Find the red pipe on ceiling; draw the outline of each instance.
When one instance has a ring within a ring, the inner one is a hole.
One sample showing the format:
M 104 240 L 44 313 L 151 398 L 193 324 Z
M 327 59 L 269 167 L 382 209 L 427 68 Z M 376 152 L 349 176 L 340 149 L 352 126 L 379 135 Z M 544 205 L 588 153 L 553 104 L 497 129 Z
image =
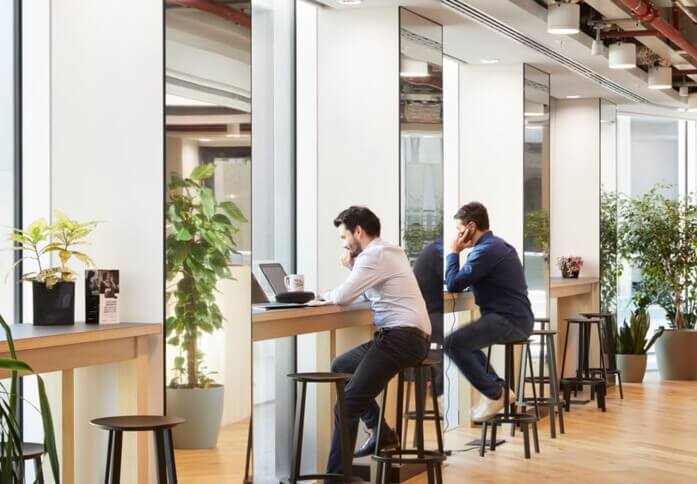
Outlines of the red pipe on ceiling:
M 651 26 L 665 37 L 669 39 L 690 55 L 693 59 L 697 60 L 697 47 L 685 38 L 680 31 L 675 28 L 668 22 L 661 18 L 655 6 L 649 0 L 615 0 L 626 7 L 643 23 Z
M 229 21 L 236 23 L 245 27 L 251 27 L 251 17 L 247 14 L 211 0 L 174 0 L 174 3 L 187 7 L 204 11 L 224 18 Z

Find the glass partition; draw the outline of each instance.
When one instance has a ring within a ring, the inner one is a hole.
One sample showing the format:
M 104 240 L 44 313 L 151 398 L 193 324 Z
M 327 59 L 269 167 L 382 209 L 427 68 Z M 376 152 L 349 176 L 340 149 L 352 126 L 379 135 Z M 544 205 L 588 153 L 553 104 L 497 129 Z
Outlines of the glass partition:
M 618 254 L 617 249 L 617 137 L 617 109 L 615 104 L 601 99 L 600 104 L 600 288 L 600 307 L 602 312 L 614 314 L 616 319 L 617 313 Z
M 549 218 L 550 143 L 549 139 L 550 119 L 550 75 L 527 64 L 524 67 L 524 169 L 524 268 L 533 312 L 537 318 L 548 316 L 550 270 L 549 261 L 549 239 L 550 235 Z
M 167 272 L 166 377 L 166 410 L 168 414 L 184 417 L 187 422 L 173 431 L 180 481 L 190 482 L 200 475 L 203 459 L 206 474 L 221 481 L 241 482 L 245 467 L 245 445 L 249 434 L 252 402 L 250 292 L 252 234 L 251 225 L 251 172 L 252 168 L 251 127 L 251 9 L 245 4 L 224 6 L 230 13 L 219 16 L 203 9 L 183 7 L 176 2 L 165 2 L 166 166 L 166 268 Z

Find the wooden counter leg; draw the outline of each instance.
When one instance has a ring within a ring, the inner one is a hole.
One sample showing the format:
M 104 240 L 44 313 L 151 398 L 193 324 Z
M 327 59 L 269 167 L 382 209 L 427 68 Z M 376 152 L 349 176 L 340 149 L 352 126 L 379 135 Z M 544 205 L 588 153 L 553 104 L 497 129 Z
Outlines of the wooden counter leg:
M 137 413 L 140 415 L 149 415 L 150 369 L 150 361 L 148 343 L 147 337 L 139 337 L 136 342 L 137 394 Z M 137 438 L 137 478 L 139 484 L 148 484 L 149 456 L 148 433 L 144 432 L 139 432 Z
M 74 369 L 67 369 L 62 371 L 62 416 L 61 420 L 62 438 L 62 460 L 61 464 L 62 474 L 62 482 L 65 484 L 74 484 L 74 385 Z

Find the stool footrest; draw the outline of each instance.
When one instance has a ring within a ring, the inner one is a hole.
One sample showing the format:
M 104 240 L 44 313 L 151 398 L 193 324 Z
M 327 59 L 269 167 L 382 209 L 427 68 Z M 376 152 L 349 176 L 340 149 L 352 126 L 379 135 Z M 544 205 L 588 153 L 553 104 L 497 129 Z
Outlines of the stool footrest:
M 425 464 L 431 462 L 444 462 L 447 456 L 443 453 L 437 451 L 427 450 L 422 451 L 422 456 L 419 456 L 419 451 L 415 449 L 401 449 L 403 450 L 381 451 L 379 455 L 372 455 L 371 459 L 375 461 L 393 464 Z M 405 456 L 414 456 L 412 457 L 403 457 Z

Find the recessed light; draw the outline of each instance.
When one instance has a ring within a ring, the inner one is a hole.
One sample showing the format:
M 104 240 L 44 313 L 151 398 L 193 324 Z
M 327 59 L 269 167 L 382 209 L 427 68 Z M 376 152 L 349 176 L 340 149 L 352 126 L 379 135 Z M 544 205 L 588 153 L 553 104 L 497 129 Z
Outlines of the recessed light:
M 244 135 L 240 134 L 228 134 L 224 136 L 228 138 L 234 138 L 241 137 Z
M 483 64 L 495 64 L 500 62 L 500 59 L 496 58 L 485 58 L 480 61 Z
M 357 5 L 363 2 L 361 1 L 363 0 L 338 0 L 338 3 L 344 5 Z
M 580 95 L 568 95 L 564 97 L 566 97 L 566 99 L 576 99 L 580 98 Z
M 199 138 L 198 141 L 201 142 L 210 142 L 213 140 L 209 138 Z

